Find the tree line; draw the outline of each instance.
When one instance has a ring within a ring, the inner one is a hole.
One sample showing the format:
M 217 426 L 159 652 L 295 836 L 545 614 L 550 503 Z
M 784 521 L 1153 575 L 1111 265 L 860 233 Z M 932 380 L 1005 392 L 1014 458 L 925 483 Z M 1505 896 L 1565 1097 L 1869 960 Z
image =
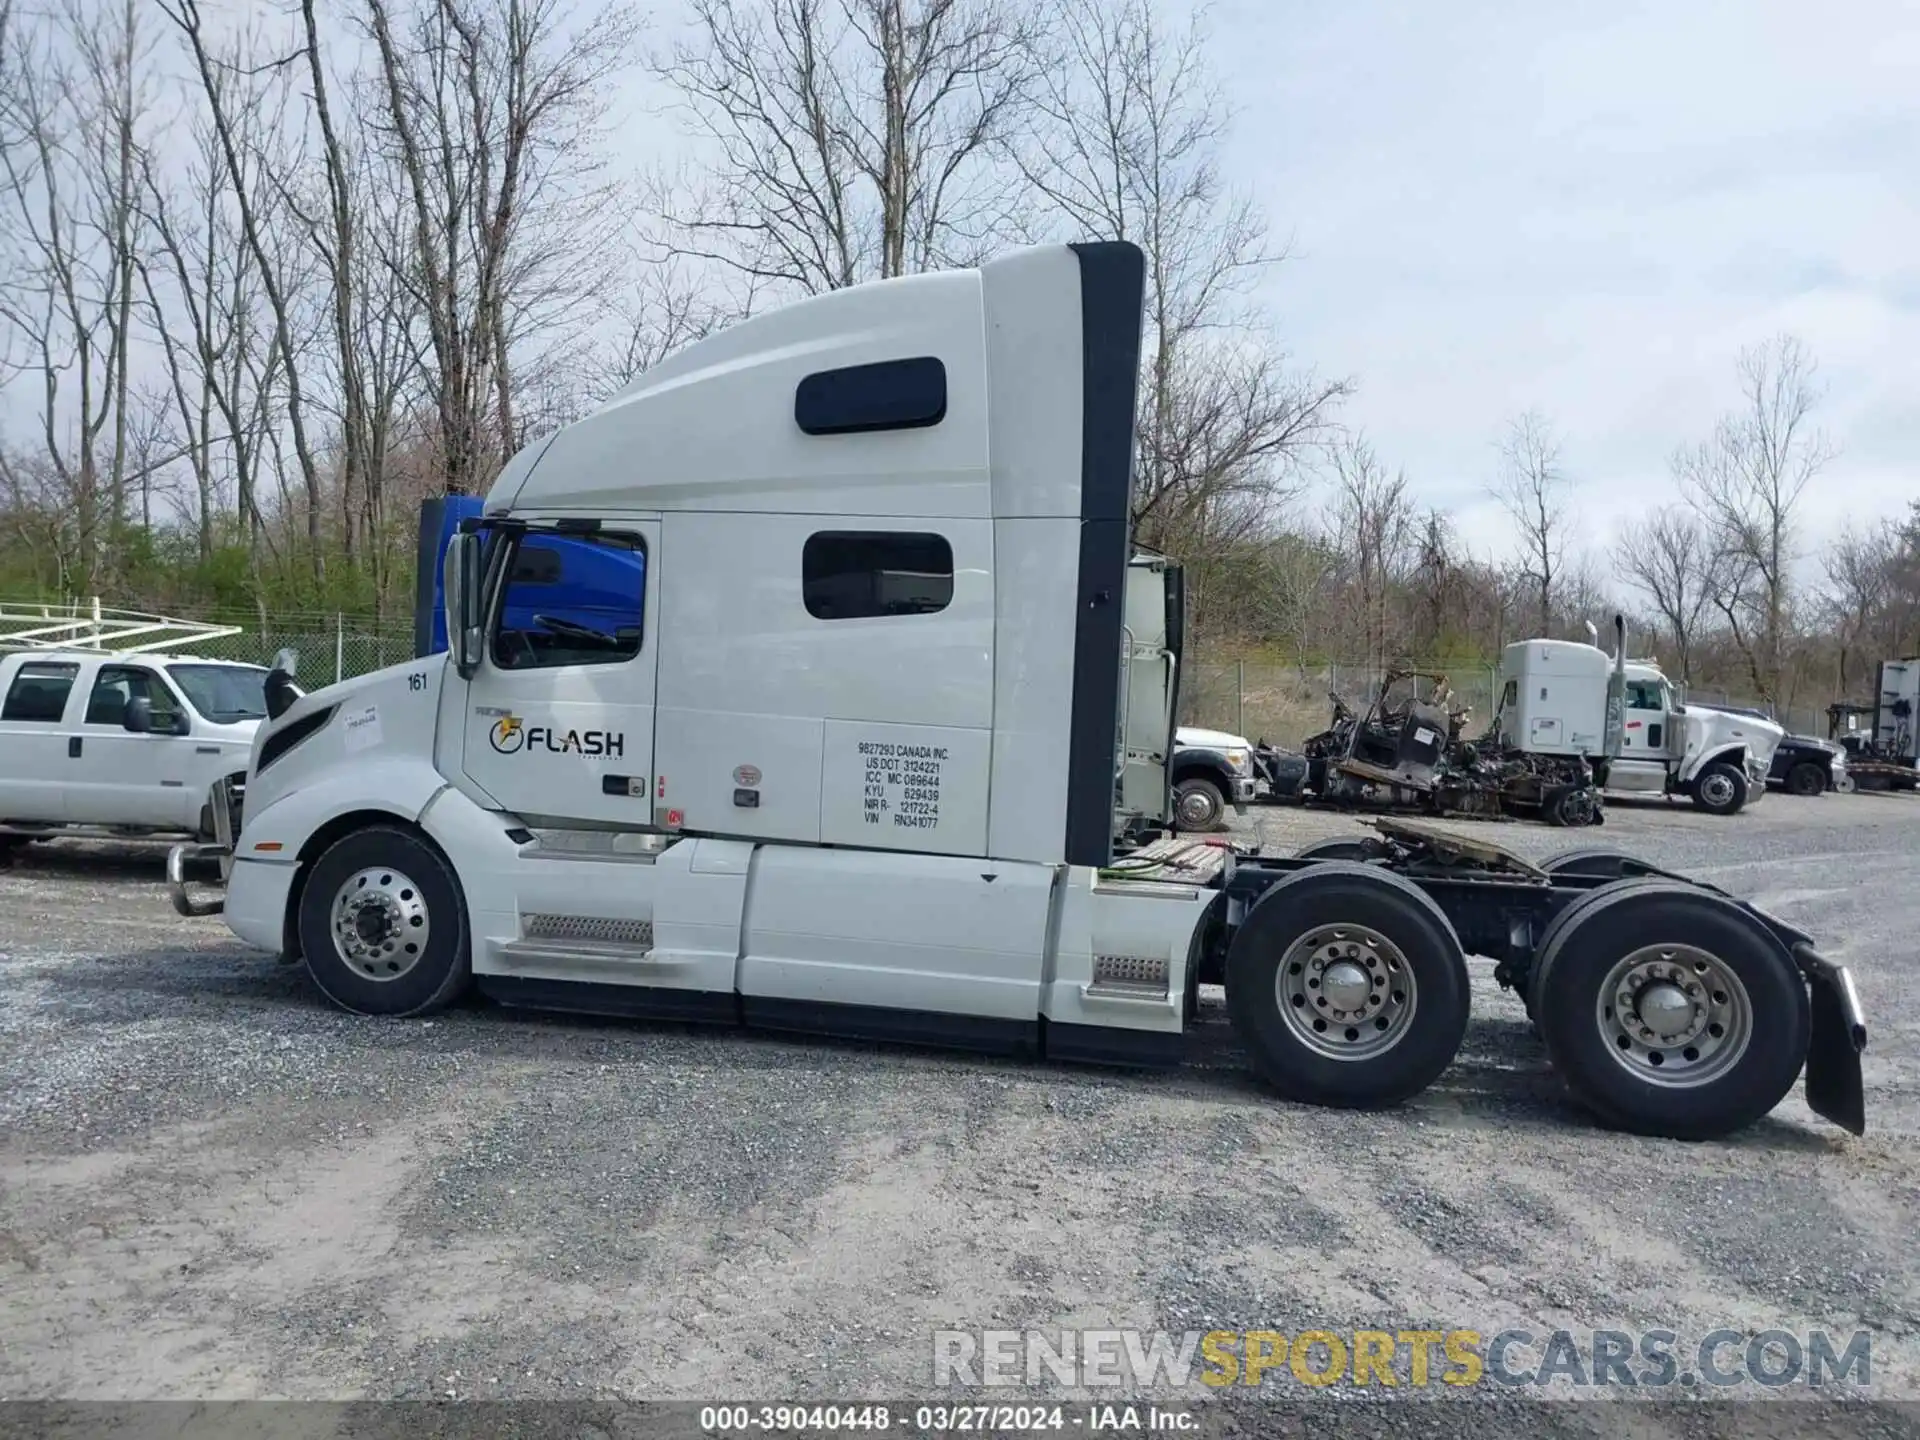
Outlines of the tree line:
M 1148 259 L 1134 510 L 1140 541 L 1184 560 L 1202 651 L 1375 659 L 1487 655 L 1515 637 L 1573 631 L 1625 599 L 1680 673 L 1784 704 L 1809 685 L 1851 686 L 1872 658 L 1916 647 L 1917 522 L 1852 531 L 1833 544 L 1812 584 L 1801 545 L 1804 499 L 1832 452 L 1814 424 L 1820 394 L 1812 356 L 1785 337 L 1743 359 L 1744 407 L 1673 458 L 1674 502 L 1632 526 L 1609 556 L 1581 543 L 1578 473 L 1543 414 L 1512 419 L 1487 479 L 1514 524 L 1510 553 L 1476 556 L 1349 419 L 1356 383 L 1293 357 L 1260 295 L 1285 253 L 1268 219 L 1221 167 L 1234 116 L 1210 66 L 1206 26 L 1143 0 L 688 0 L 676 15 L 650 18 L 618 0 L 282 0 L 233 8 L 199 0 L 0 0 L 0 592 L 185 609 L 338 609 L 377 619 L 409 610 L 416 506 L 426 494 L 481 492 L 520 446 L 581 413 L 672 349 L 758 307 L 875 278 L 972 263 L 1009 244 L 1064 238 L 1133 240 Z M 643 116 L 614 102 L 639 94 L 681 160 L 655 163 L 621 140 Z

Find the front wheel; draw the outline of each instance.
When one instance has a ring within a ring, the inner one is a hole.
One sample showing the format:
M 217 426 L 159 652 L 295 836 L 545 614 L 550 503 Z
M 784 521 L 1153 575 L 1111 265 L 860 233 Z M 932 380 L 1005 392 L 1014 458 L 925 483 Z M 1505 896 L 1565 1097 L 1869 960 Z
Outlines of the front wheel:
M 384 824 L 352 832 L 325 850 L 309 872 L 299 899 L 298 932 L 305 965 L 320 990 L 339 1007 L 359 1014 L 409 1016 L 441 1009 L 460 996 L 470 979 L 469 929 L 457 877 L 444 857 L 418 834 Z
M 1594 898 L 1546 939 L 1535 967 L 1534 1012 L 1552 1062 L 1578 1100 L 1607 1124 L 1632 1132 L 1678 1139 L 1714 1139 L 1742 1128 L 1767 1115 L 1791 1089 L 1805 1061 L 1811 1032 L 1810 998 L 1789 956 L 1765 927 L 1722 898 L 1672 882 L 1628 882 Z
M 1805 761 L 1795 764 L 1788 774 L 1786 781 L 1786 789 L 1795 796 L 1809 797 L 1824 794 L 1828 784 L 1829 770 L 1815 762 Z
M 1426 1088 L 1448 1067 L 1464 1036 L 1469 1008 L 1469 977 L 1456 936 L 1429 900 L 1405 881 L 1378 870 L 1330 859 L 1279 882 L 1256 903 L 1235 936 L 1227 958 L 1226 989 L 1229 1015 L 1260 1076 L 1286 1098 L 1319 1105 L 1354 1108 L 1396 1104 Z
M 1225 793 L 1217 783 L 1205 777 L 1192 777 L 1178 783 L 1175 788 L 1175 812 L 1178 829 L 1195 833 L 1221 829 L 1226 807 Z
M 1697 778 L 1693 787 L 1693 798 L 1696 805 L 1711 815 L 1728 816 L 1740 811 L 1747 798 L 1747 784 L 1745 774 L 1735 765 L 1722 761 L 1709 765 Z

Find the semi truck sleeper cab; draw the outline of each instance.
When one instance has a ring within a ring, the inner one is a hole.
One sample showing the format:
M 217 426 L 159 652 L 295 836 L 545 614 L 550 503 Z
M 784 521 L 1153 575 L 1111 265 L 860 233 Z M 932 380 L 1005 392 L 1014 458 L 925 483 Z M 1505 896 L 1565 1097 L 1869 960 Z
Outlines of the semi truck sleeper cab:
M 979 267 L 848 288 L 760 315 L 675 353 L 592 414 L 517 454 L 446 552 L 445 651 L 303 696 L 284 690 L 250 755 L 243 826 L 220 859 L 225 896 L 205 900 L 184 883 L 193 847 L 170 860 L 178 906 L 223 914 L 242 939 L 302 961 L 331 1000 L 359 1013 L 418 1015 L 474 989 L 504 1004 L 900 1039 L 1099 1062 L 1177 1061 L 1204 982 L 1218 982 L 1255 1068 L 1280 1095 L 1330 1105 L 1384 1105 L 1419 1092 L 1451 1063 L 1468 1018 L 1467 952 L 1485 954 L 1523 995 L 1573 1093 L 1606 1123 L 1675 1137 L 1726 1133 L 1772 1110 L 1805 1069 L 1809 1104 L 1857 1131 L 1864 1023 L 1847 974 L 1789 926 L 1720 892 L 1600 851 L 1539 868 L 1495 848 L 1405 825 L 1294 858 L 1259 858 L 1164 835 L 1184 631 L 1178 566 L 1135 551 L 1128 524 L 1144 262 L 1130 244 L 1019 249 Z M 593 557 L 593 603 L 542 608 L 543 552 Z

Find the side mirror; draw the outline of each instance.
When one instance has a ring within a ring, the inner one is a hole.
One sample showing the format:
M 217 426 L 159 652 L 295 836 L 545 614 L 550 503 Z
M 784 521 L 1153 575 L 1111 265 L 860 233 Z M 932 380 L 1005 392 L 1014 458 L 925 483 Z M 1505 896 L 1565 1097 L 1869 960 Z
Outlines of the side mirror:
M 294 682 L 294 676 L 297 672 L 298 651 L 290 648 L 285 648 L 277 653 L 264 683 L 265 701 L 269 720 L 276 720 L 290 708 L 304 693 Z
M 482 554 L 480 535 L 469 531 L 462 531 L 451 537 L 444 562 L 443 583 L 446 631 L 450 656 L 459 674 L 469 678 L 478 664 L 482 648 L 481 605 L 480 601 Z
M 128 699 L 124 708 L 122 720 L 123 728 L 130 733 L 139 734 L 152 733 L 153 729 L 150 700 L 142 695 Z

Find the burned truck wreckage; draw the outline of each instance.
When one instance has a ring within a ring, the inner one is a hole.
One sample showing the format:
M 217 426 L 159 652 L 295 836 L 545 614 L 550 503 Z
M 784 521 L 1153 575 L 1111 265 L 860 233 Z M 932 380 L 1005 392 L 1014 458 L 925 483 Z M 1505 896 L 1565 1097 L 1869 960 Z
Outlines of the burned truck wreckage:
M 1484 735 L 1466 738 L 1472 712 L 1451 690 L 1443 673 L 1414 670 L 1390 670 L 1365 713 L 1358 713 L 1337 693 L 1328 694 L 1333 708 L 1331 726 L 1306 740 L 1298 753 L 1279 750 L 1260 740 L 1251 757 L 1266 800 L 1486 818 L 1535 818 L 1555 826 L 1598 825 L 1604 821 L 1605 758 L 1514 745 L 1498 712 Z M 1518 692 L 1510 685 L 1501 707 Z

